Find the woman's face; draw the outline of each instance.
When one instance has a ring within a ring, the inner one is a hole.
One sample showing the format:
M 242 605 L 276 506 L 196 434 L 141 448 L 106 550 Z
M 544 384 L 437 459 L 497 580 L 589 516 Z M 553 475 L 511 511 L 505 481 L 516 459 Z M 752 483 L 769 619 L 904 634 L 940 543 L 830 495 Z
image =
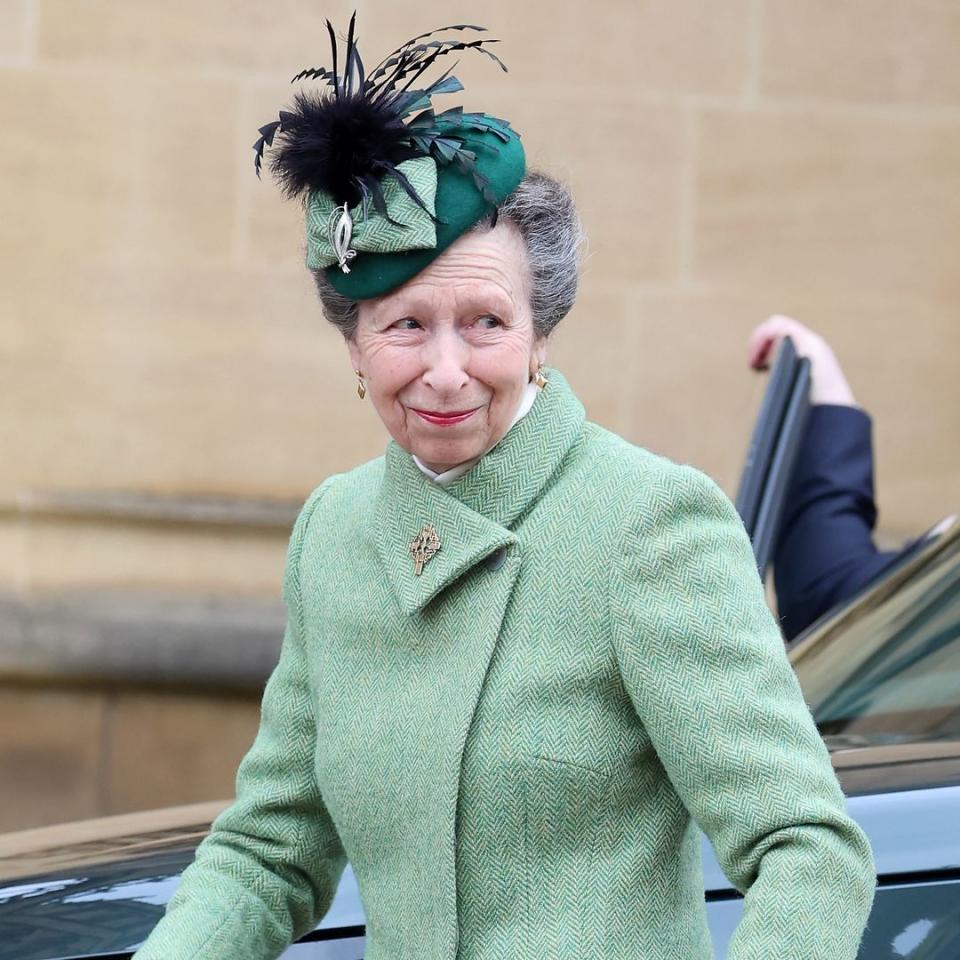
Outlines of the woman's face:
M 467 232 L 413 279 L 385 296 L 360 302 L 358 326 L 348 345 L 354 368 L 361 371 L 374 406 L 395 442 L 437 472 L 481 455 L 504 436 L 520 403 L 526 385 L 545 356 L 545 339 L 535 336 L 529 304 L 529 270 L 524 242 L 514 225 L 501 221 L 493 230 Z

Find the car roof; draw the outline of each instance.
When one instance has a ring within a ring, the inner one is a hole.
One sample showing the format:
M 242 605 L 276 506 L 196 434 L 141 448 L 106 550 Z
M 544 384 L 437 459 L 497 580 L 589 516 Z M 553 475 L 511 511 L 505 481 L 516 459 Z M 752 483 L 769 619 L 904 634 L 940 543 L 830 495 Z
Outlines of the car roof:
M 0 960 L 68 960 L 63 951 L 69 944 L 70 958 L 118 956 L 134 950 L 161 918 L 185 868 L 193 861 L 198 844 L 208 832 L 213 818 L 229 804 L 226 800 L 47 827 L 0 836 Z M 312 938 L 362 936 L 363 915 L 355 879 L 348 865 L 331 907 Z
M 60 870 L 74 870 L 105 862 L 117 863 L 121 861 L 147 857 L 160 851 L 183 849 L 193 850 L 207 832 L 214 818 L 229 804 L 222 800 L 73 822 L 0 835 L 0 882 L 20 877 L 40 875 Z

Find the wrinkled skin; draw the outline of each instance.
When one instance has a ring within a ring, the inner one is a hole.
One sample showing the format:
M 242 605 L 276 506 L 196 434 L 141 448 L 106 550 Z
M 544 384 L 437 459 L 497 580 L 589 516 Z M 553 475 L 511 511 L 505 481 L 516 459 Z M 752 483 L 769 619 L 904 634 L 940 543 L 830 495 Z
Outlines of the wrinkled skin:
M 479 456 L 499 441 L 509 428 L 528 382 L 545 358 L 546 339 L 535 334 L 530 307 L 529 266 L 524 242 L 514 225 L 502 221 L 493 229 L 467 232 L 413 279 L 383 297 L 361 301 L 357 328 L 347 343 L 354 368 L 361 371 L 372 403 L 394 441 L 438 473 Z

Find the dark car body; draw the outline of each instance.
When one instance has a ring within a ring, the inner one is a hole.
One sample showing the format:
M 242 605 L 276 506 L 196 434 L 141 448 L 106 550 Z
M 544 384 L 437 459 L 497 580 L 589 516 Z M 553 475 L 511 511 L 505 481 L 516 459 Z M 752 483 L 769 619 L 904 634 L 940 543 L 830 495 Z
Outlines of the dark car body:
M 858 960 L 958 960 L 960 956 L 960 528 L 956 524 L 914 552 L 864 594 L 828 616 L 795 643 L 789 653 L 849 801 L 849 811 L 870 837 L 877 864 L 878 892 Z M 129 956 L 158 920 L 180 877 L 221 804 L 209 804 L 11 834 L 0 839 L 0 960 L 74 960 L 81 957 L 120 960 Z M 364 915 L 355 881 L 348 868 L 330 911 L 317 929 L 285 952 L 286 960 L 357 960 L 362 956 Z M 744 902 L 723 875 L 704 840 L 705 899 L 718 958 L 724 956 Z

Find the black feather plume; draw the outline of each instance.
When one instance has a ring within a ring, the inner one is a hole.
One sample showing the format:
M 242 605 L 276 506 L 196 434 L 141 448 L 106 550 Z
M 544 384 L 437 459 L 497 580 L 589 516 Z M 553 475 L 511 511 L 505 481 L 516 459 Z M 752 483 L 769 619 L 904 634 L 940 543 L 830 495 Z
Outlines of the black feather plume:
M 351 17 L 342 60 L 334 29 L 327 20 L 333 67 L 312 67 L 297 73 L 292 82 L 310 79 L 322 81 L 322 90 L 296 93 L 291 109 L 279 113 L 279 119 L 261 127 L 254 148 L 257 177 L 267 148 L 273 150 L 269 165 L 287 197 L 305 197 L 317 189 L 331 196 L 336 204 L 372 203 L 382 215 L 385 211 L 381 182 L 391 175 L 420 207 L 427 209 L 410 182 L 396 167 L 407 160 L 430 155 L 440 165 L 451 163 L 472 179 L 489 203 L 493 200 L 486 180 L 475 167 L 476 153 L 464 145 L 469 132 L 490 132 L 505 142 L 508 123 L 482 114 L 464 113 L 460 106 L 436 115 L 432 106 L 432 97 L 464 89 L 450 69 L 430 84 L 417 85 L 423 76 L 439 59 L 455 52 L 476 50 L 489 56 L 505 71 L 505 65 L 486 47 L 496 40 L 430 39 L 446 32 L 483 31 L 482 27 L 465 24 L 446 27 L 417 36 L 392 52 L 368 74 L 356 46 L 355 14 Z
M 394 113 L 362 96 L 341 94 L 339 98 L 301 92 L 295 96 L 292 110 L 281 115 L 281 124 L 270 165 L 272 171 L 287 197 L 296 197 L 311 191 L 320 190 L 332 196 L 337 203 L 348 202 L 352 207 L 361 200 L 360 182 L 369 182 L 383 163 L 395 166 L 418 155 L 405 124 Z

